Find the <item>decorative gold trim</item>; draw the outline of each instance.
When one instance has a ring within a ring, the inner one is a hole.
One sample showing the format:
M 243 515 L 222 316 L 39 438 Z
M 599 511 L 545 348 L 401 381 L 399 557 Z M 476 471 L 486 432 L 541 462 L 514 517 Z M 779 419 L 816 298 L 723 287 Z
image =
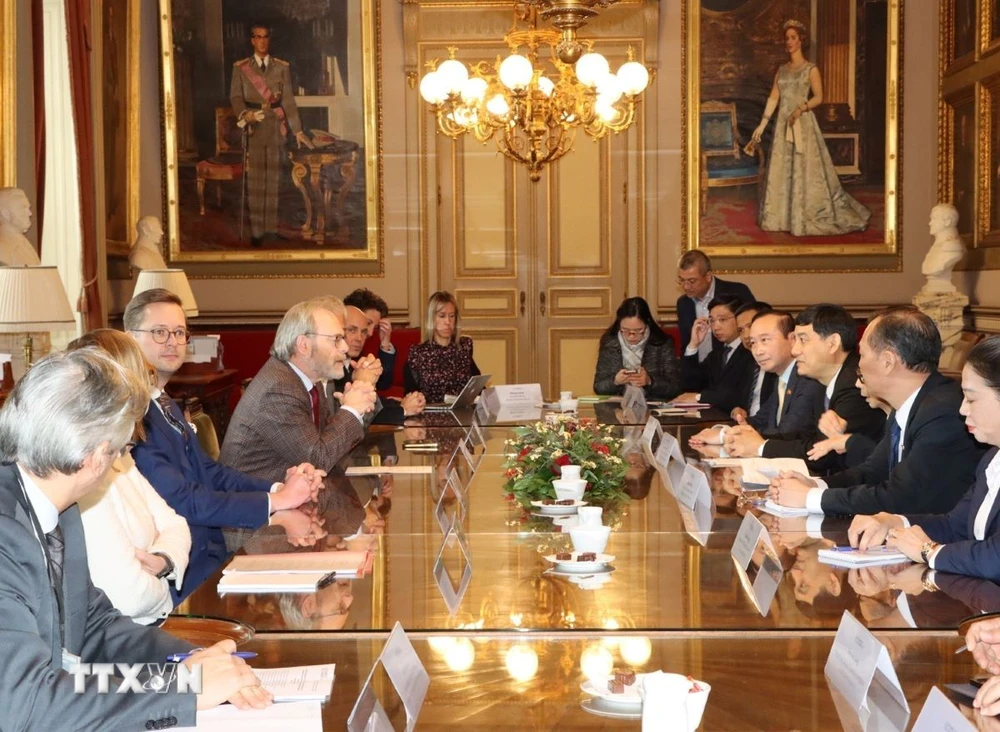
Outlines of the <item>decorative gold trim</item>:
M 490 341 L 504 341 L 507 347 L 506 358 L 506 366 L 508 383 L 516 383 L 519 372 L 519 332 L 518 328 L 496 327 L 475 327 L 462 327 L 462 334 L 472 338 L 474 342 L 478 340 L 483 342 Z
M 938 114 L 938 201 L 949 202 L 953 200 L 953 163 L 950 153 L 952 145 L 951 134 L 953 123 L 951 106 L 945 102 L 943 92 L 945 71 L 948 61 L 951 34 L 953 33 L 952 18 L 950 11 L 951 2 L 942 1 L 939 5 L 939 40 L 938 87 L 939 91 Z
M 11 187 L 17 185 L 17 135 L 16 122 L 18 103 L 16 78 L 17 70 L 17 0 L 0 0 L 0 187 Z
M 558 161 L 550 165 L 548 184 L 545 189 L 548 224 L 546 230 L 548 269 L 547 278 L 610 277 L 612 273 L 610 247 L 612 236 L 612 225 L 611 156 L 611 137 L 606 137 L 596 141 L 580 139 L 577 143 L 599 144 L 597 181 L 600 196 L 603 202 L 600 213 L 599 236 L 599 266 L 595 268 L 589 267 L 560 267 L 557 256 L 563 244 L 560 238 L 562 222 L 557 214 L 558 208 L 554 203 L 563 196 L 560 188 L 562 177 L 561 167 Z M 627 221 L 627 210 L 623 206 L 622 215 Z
M 551 365 L 548 376 L 549 388 L 547 394 L 558 394 L 560 390 L 559 376 L 561 372 L 561 353 L 558 347 L 561 341 L 568 338 L 593 339 L 596 353 L 604 328 L 556 327 L 547 328 L 548 333 L 549 361 Z
M 606 317 L 611 315 L 612 287 L 548 287 L 550 307 L 549 317 Z M 596 297 L 600 299 L 600 306 L 593 308 L 574 308 L 570 307 L 562 308 L 559 301 L 564 297 Z
M 359 277 L 383 276 L 384 262 L 381 256 L 384 227 L 382 202 L 384 197 L 381 89 L 382 73 L 381 44 L 381 17 L 377 0 L 363 0 L 361 8 L 361 25 L 364 89 L 366 202 L 367 208 L 367 247 L 362 250 L 322 250 L 308 249 L 259 252 L 247 250 L 224 252 L 181 252 L 179 240 L 178 163 L 176 120 L 176 81 L 173 55 L 172 18 L 172 0 L 158 0 L 160 13 L 161 76 L 165 204 L 166 236 L 170 262 L 197 263 L 216 265 L 227 263 L 251 263 L 269 265 L 268 269 L 285 264 L 322 262 L 334 265 L 377 263 L 377 271 L 339 272 L 313 267 L 311 272 L 284 272 L 280 274 L 194 274 L 209 279 L 241 279 Z
M 994 245 L 1000 242 L 1000 232 L 990 232 L 990 215 L 992 180 L 991 162 L 992 158 L 992 107 L 993 95 L 1000 90 L 1000 76 L 978 83 L 976 97 L 978 106 L 977 135 L 977 174 L 978 182 L 976 194 L 976 204 L 977 220 L 974 228 L 975 246 L 980 247 L 988 244 L 990 239 L 994 239 Z
M 484 318 L 514 318 L 519 317 L 516 310 L 518 289 L 495 288 L 491 289 L 472 289 L 455 287 L 454 294 L 458 302 L 463 319 Z M 485 298 L 503 298 L 506 303 L 503 309 L 476 308 L 472 303 Z
M 881 244 L 769 245 L 718 245 L 701 247 L 700 242 L 700 177 L 694 173 L 699 170 L 700 150 L 698 119 L 700 107 L 700 36 L 701 9 L 699 3 L 684 3 L 682 7 L 682 77 L 684 81 L 682 100 L 682 141 L 684 148 L 682 171 L 684 198 L 682 209 L 682 232 L 686 249 L 701 249 L 712 257 L 741 259 L 740 271 L 773 272 L 777 262 L 767 269 L 745 270 L 741 263 L 751 265 L 760 257 L 798 258 L 815 257 L 828 266 L 801 270 L 781 267 L 782 271 L 853 271 L 848 268 L 855 264 L 862 271 L 874 271 L 858 260 L 841 268 L 831 257 L 850 255 L 893 257 L 898 272 L 902 263 L 900 241 L 902 218 L 901 202 L 902 162 L 903 95 L 901 86 L 903 13 L 902 2 L 891 0 L 888 9 L 887 49 L 886 152 L 885 200 L 886 238 Z

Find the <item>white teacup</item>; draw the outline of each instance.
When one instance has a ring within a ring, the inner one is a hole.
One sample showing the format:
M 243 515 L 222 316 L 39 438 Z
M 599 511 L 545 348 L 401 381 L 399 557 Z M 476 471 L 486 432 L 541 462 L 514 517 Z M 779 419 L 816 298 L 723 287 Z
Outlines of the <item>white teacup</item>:
M 600 506 L 582 506 L 578 509 L 579 523 L 583 526 L 602 526 L 602 518 L 603 508 Z
M 560 391 L 560 401 L 568 400 L 573 398 L 573 391 Z
M 565 412 L 576 412 L 578 408 L 578 400 L 570 398 L 564 398 L 559 401 L 560 407 L 560 411 Z
M 566 480 L 579 480 L 581 477 L 581 466 L 577 465 L 565 465 L 561 467 L 561 479 Z
M 569 528 L 570 537 L 575 551 L 580 552 L 586 552 L 603 553 L 607 545 L 611 531 L 611 527 L 605 526 L 581 526 Z
M 586 481 L 581 479 L 573 480 L 563 478 L 553 480 L 552 484 L 558 500 L 581 500 L 584 495 L 586 487 Z

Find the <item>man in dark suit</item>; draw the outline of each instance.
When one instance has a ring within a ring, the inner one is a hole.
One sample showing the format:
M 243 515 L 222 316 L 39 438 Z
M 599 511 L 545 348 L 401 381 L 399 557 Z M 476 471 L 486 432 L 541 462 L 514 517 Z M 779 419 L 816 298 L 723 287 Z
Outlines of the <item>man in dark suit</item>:
M 880 441 L 865 463 L 823 479 L 787 474 L 773 481 L 768 495 L 782 506 L 808 508 L 812 513 L 838 514 L 915 513 L 947 513 L 956 505 L 974 479 L 975 468 L 983 451 L 968 432 L 959 411 L 963 396 L 960 386 L 936 371 L 942 345 L 936 325 L 918 309 L 908 306 L 891 309 L 875 318 L 867 328 L 860 342 L 859 375 L 870 393 L 894 407 Z
M 331 415 L 322 382 L 342 377 L 347 359 L 347 343 L 344 337 L 345 306 L 336 298 L 318 298 L 296 304 L 286 312 L 277 330 L 271 356 L 249 385 L 234 412 L 220 454 L 222 462 L 249 475 L 271 481 L 281 478 L 288 463 L 309 463 L 328 473 L 364 436 L 364 416 L 372 411 L 376 397 L 372 384 L 378 377 L 348 385 L 341 396 L 341 408 Z M 369 356 L 375 372 L 381 373 L 377 359 Z
M 745 418 L 756 415 L 773 391 L 778 377 L 775 374 L 762 369 L 757 365 L 749 382 L 749 390 L 747 394 L 747 408 L 738 407 L 733 410 L 730 415 L 732 419 Z M 751 325 L 754 318 L 759 314 L 773 309 L 770 304 L 757 301 L 743 304 L 737 311 L 736 315 L 738 331 L 744 347 L 749 352 L 753 353 L 751 342 Z
M 376 391 L 383 391 L 392 387 L 396 360 L 396 350 L 391 341 L 392 325 L 388 318 L 389 310 L 385 300 L 367 288 L 359 288 L 344 298 L 344 306 L 349 307 L 355 307 L 364 313 L 368 322 L 368 335 L 378 334 L 378 345 L 377 356 L 382 366 L 382 373 L 375 385 Z
M 362 357 L 362 351 L 369 334 L 369 320 L 366 314 L 356 307 L 347 305 L 345 309 L 345 338 L 349 362 L 344 365 L 342 376 L 327 383 L 327 389 L 331 399 L 335 399 L 334 394 L 344 392 L 349 383 L 364 381 L 372 383 L 382 383 L 381 374 L 375 382 L 375 371 L 364 366 L 375 357 Z M 374 409 L 365 417 L 368 423 L 401 425 L 406 417 L 422 414 L 426 400 L 421 392 L 410 392 L 401 399 L 389 398 L 384 401 L 376 399 Z
M 194 646 L 153 627 L 139 625 L 115 610 L 103 592 L 92 585 L 78 500 L 102 483 L 116 456 L 124 451 L 148 402 L 148 387 L 105 355 L 91 348 L 48 356 L 34 365 L 16 386 L 0 413 L 0 644 L 3 654 L 0 694 L 4 701 L 1 726 L 5 729 L 159 729 L 196 724 L 196 710 L 207 709 L 228 699 L 241 708 L 266 706 L 272 699 L 243 660 L 231 656 L 236 644 L 227 640 L 188 658 L 187 666 L 202 665 L 202 694 L 180 693 L 174 680 L 147 667 L 138 673 L 137 682 L 151 686 L 167 684 L 165 693 L 113 693 L 123 679 L 111 679 L 111 693 L 100 693 L 87 674 L 89 664 L 162 664 L 168 654 L 190 652 Z M 82 694 L 74 689 L 79 680 L 87 682 Z
M 125 329 L 135 338 L 147 359 L 156 368 L 159 392 L 151 401 L 143 421 L 145 439 L 137 443 L 132 454 L 141 473 L 173 509 L 187 520 L 192 534 L 191 558 L 180 591 L 171 589 L 176 604 L 188 595 L 221 565 L 228 555 L 221 527 L 255 528 L 267 524 L 272 512 L 296 507 L 315 498 L 322 477 L 311 465 L 303 464 L 286 473 L 284 483 L 251 477 L 211 459 L 202 449 L 194 432 L 175 403 L 162 391 L 169 379 L 182 365 L 188 339 L 185 316 L 179 297 L 163 289 L 153 289 L 137 294 L 127 306 L 123 317 Z
M 881 436 L 885 418 L 884 412 L 870 407 L 856 386 L 857 362 L 857 330 L 854 318 L 841 306 L 829 304 L 820 304 L 806 309 L 796 318 L 792 351 L 799 376 L 807 378 L 822 386 L 811 394 L 811 418 L 797 434 L 786 434 L 777 439 L 769 439 L 745 428 L 733 431 L 739 435 L 737 448 L 729 451 L 733 456 L 761 455 L 767 457 L 793 457 L 807 459 L 812 445 L 825 437 L 820 429 L 821 422 L 829 422 L 841 433 L 862 434 L 876 440 Z M 835 453 L 828 453 L 824 458 L 810 464 L 810 471 L 822 474 L 847 468 L 845 461 Z
M 727 413 L 738 406 L 746 408 L 745 400 L 749 392 L 749 383 L 754 367 L 753 357 L 743 346 L 738 333 L 735 314 L 742 302 L 737 299 L 715 299 L 710 304 L 710 321 L 696 323 L 691 342 L 684 353 L 681 365 L 682 382 L 688 384 L 691 391 L 676 397 L 677 402 L 704 402 Z M 711 336 L 720 343 L 704 362 L 699 362 L 699 346 Z
M 709 258 L 701 251 L 693 250 L 684 253 L 678 262 L 678 282 L 685 294 L 677 299 L 676 306 L 682 353 L 686 350 L 691 340 L 693 327 L 696 320 L 707 320 L 709 316 L 709 305 L 713 300 L 737 298 L 745 303 L 755 299 L 749 288 L 742 283 L 725 281 L 714 276 Z M 709 342 L 702 342 L 698 350 L 698 362 L 704 361 L 715 347 L 720 345 L 717 340 L 711 338 Z

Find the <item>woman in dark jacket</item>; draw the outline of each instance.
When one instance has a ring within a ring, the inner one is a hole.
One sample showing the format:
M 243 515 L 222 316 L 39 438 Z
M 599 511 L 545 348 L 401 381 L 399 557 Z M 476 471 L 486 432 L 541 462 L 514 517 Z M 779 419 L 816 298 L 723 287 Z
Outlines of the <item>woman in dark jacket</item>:
M 666 399 L 675 396 L 680 390 L 680 372 L 672 338 L 663 331 L 653 318 L 647 303 L 642 297 L 625 299 L 618 310 L 615 321 L 602 336 L 594 381 L 594 393 L 623 395 L 626 385 L 642 387 L 647 398 Z

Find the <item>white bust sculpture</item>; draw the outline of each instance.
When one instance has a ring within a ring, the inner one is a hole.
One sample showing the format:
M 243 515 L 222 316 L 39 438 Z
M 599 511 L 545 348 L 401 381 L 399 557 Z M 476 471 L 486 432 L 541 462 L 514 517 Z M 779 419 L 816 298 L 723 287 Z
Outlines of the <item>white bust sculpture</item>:
M 163 235 L 162 225 L 157 217 L 153 216 L 141 217 L 136 226 L 137 238 L 129 253 L 129 263 L 134 270 L 159 269 L 164 269 L 168 268 L 161 254 L 160 245 Z
M 926 293 L 953 293 L 957 291 L 951 280 L 952 270 L 965 254 L 965 247 L 957 229 L 959 216 L 956 208 L 948 203 L 942 203 L 933 207 L 930 217 L 929 232 L 935 239 L 922 264 L 922 273 L 928 278 L 921 292 Z
M 31 226 L 31 209 L 29 200 L 23 190 L 12 187 L 0 188 L 0 264 L 7 266 L 36 266 L 40 264 L 40 260 L 34 247 L 24 235 Z

